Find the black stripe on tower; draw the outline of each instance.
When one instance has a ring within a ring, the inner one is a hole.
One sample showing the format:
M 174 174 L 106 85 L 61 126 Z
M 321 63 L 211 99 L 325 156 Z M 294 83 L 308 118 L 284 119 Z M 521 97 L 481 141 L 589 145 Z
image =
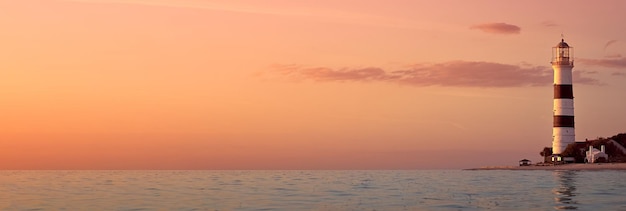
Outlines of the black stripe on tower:
M 574 127 L 574 116 L 564 116 L 558 115 L 560 116 L 553 116 L 553 127 Z
M 554 99 L 573 99 L 573 89 L 571 84 L 569 85 L 559 84 L 555 84 L 554 87 Z

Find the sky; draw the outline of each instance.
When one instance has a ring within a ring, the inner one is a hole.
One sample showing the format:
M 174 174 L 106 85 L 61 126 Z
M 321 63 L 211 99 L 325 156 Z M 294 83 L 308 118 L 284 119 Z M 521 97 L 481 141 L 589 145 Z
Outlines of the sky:
M 461 1 L 392 0 L 384 1 L 345 0 L 217 0 L 0 0 L 0 169 L 454 169 L 496 165 L 515 165 L 524 157 L 538 163 L 542 147 L 551 146 L 553 89 L 552 85 L 551 50 L 562 38 L 573 48 L 576 140 L 610 136 L 626 132 L 626 38 L 626 1 L 503 1 L 495 0 Z

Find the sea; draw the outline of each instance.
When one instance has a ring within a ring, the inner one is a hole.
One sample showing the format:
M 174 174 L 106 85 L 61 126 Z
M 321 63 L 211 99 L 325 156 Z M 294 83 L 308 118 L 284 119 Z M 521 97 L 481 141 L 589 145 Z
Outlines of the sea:
M 626 210 L 626 171 L 607 170 L 599 171 L 557 171 L 537 170 L 533 171 L 487 170 L 294 170 L 231 170 L 209 171 L 192 170 L 108 171 L 55 171 L 0 171 L 0 210 L 217 210 L 430 210 Z

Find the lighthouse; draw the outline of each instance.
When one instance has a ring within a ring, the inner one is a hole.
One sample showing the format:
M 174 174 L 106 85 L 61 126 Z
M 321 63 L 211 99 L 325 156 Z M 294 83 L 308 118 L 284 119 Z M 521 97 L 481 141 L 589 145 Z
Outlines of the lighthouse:
M 554 73 L 553 126 L 552 152 L 556 155 L 560 155 L 566 149 L 568 145 L 575 142 L 574 111 L 572 76 L 573 63 L 572 56 L 572 49 L 562 38 L 560 43 L 553 47 L 551 63 Z

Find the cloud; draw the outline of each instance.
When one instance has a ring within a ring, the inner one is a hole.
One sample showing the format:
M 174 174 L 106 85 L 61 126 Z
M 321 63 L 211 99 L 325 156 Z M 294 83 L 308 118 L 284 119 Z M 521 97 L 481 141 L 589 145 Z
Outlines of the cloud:
M 578 59 L 578 62 L 588 65 L 599 66 L 611 68 L 626 68 L 626 57 L 615 57 L 617 58 L 597 59 L 583 59 L 585 58 Z
M 619 58 L 623 56 L 621 54 L 615 53 L 616 54 L 611 54 L 605 55 L 605 58 Z
M 396 71 L 392 73 L 403 76 L 397 81 L 402 83 L 421 86 L 439 85 L 443 86 L 474 87 L 500 87 L 523 86 L 533 86 L 549 84 L 551 83 L 550 69 L 543 67 L 522 67 L 514 65 L 503 64 L 488 62 L 451 61 L 449 62 L 427 65 L 420 64 L 415 66 L 408 70 Z
M 349 69 L 345 68 L 336 70 L 324 67 L 318 67 L 306 68 L 296 65 L 275 65 L 274 69 L 284 75 L 296 79 L 308 79 L 316 81 L 376 81 L 385 80 L 388 76 L 386 72 L 379 68 L 359 68 Z
M 605 84 L 594 78 L 588 77 L 583 76 L 586 75 L 595 74 L 598 72 L 590 71 L 573 71 L 572 74 L 573 83 L 577 84 L 596 85 L 605 85 Z
M 486 33 L 501 34 L 519 34 L 521 30 L 521 28 L 515 25 L 504 23 L 486 23 L 484 24 L 479 24 L 471 26 L 470 29 L 475 29 L 480 30 Z
M 374 67 L 360 68 L 344 68 L 336 69 L 325 67 L 306 67 L 298 65 L 278 65 L 273 67 L 273 72 L 293 80 L 309 80 L 321 82 L 335 81 L 356 82 L 385 82 L 422 87 L 431 86 L 456 87 L 509 87 L 542 86 L 551 85 L 553 81 L 552 70 L 548 67 L 542 66 L 514 65 L 489 62 L 461 61 L 451 61 L 442 63 L 428 64 L 416 64 L 402 70 L 386 71 L 381 68 Z M 587 72 L 581 71 L 575 71 L 573 76 L 576 83 L 595 85 L 601 84 L 597 79 L 586 77 Z
M 605 44 L 604 48 L 605 52 L 607 48 L 613 44 L 619 41 L 617 40 L 610 40 Z
M 556 27 L 560 25 L 552 21 L 544 21 L 540 24 L 546 27 Z
M 626 77 L 626 73 L 620 72 L 614 72 L 610 75 L 615 76 L 619 76 Z
M 593 71 L 589 71 L 581 70 L 583 71 L 579 70 L 577 71 L 585 74 L 597 74 L 600 72 L 595 70 Z

